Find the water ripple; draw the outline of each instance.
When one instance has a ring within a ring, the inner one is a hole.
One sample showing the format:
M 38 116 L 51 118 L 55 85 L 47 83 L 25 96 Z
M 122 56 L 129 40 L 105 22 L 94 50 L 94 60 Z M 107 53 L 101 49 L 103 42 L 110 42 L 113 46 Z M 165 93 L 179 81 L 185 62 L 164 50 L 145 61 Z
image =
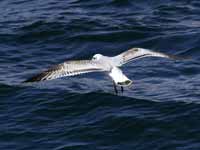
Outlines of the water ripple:
M 60 1 L 50 0 L 46 1 L 38 0 L 33 1 L 21 0 L 14 1 L 6 0 L 0 2 L 0 45 L 1 49 L 0 64 L 0 95 L 1 99 L 0 106 L 0 149 L 54 149 L 58 150 L 65 149 L 113 149 L 117 150 L 126 149 L 199 149 L 199 106 L 200 88 L 199 63 L 200 57 L 199 44 L 200 40 L 199 19 L 200 2 L 198 0 L 188 1 L 168 0 L 164 1 L 124 0 L 76 0 Z M 98 73 L 34 84 L 20 84 L 27 78 L 55 64 L 72 59 L 90 59 L 95 53 L 99 53 L 110 56 L 116 55 L 132 47 L 143 47 L 166 53 L 188 57 L 191 58 L 183 61 L 174 61 L 155 58 L 142 59 L 129 64 L 122 68 L 125 74 L 133 81 L 133 85 L 125 90 L 123 94 L 115 95 L 112 83 L 108 77 Z

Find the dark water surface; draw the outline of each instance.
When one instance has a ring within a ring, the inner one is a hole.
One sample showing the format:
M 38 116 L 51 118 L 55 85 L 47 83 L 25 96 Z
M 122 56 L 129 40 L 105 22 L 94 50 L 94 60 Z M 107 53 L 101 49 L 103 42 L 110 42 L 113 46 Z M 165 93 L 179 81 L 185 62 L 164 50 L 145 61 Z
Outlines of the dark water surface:
M 71 149 L 76 150 L 179 150 L 200 150 L 200 38 L 200 0 L 194 0 L 86 0 L 35 0 L 31 1 L 25 0 L 1 0 L 0 5 L 0 104 L 0 150 L 66 150 Z M 109 77 L 97 73 L 62 79 L 30 85 L 22 85 L 21 81 L 50 66 L 71 59 L 90 59 L 94 53 L 99 53 L 110 56 L 118 54 L 132 47 L 140 47 L 152 49 L 162 52 L 171 54 L 191 57 L 193 59 L 182 61 L 174 61 L 156 58 L 147 58 L 130 63 L 122 69 L 128 77 L 134 81 L 133 86 L 126 89 L 123 95 L 115 95 Z

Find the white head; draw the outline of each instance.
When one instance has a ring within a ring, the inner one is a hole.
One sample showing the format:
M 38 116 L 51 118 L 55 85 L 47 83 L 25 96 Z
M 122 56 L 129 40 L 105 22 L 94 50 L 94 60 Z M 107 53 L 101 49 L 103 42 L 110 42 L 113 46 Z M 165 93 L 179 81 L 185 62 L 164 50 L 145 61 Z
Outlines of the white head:
M 92 60 L 98 60 L 104 55 L 99 54 L 95 54 L 92 58 Z

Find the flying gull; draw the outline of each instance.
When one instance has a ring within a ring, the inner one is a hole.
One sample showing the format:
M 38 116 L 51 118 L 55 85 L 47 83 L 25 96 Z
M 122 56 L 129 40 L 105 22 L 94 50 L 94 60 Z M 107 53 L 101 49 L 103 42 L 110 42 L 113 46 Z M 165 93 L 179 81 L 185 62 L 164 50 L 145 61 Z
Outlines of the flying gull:
M 92 58 L 91 60 L 75 60 L 67 61 L 63 63 L 56 65 L 45 71 L 24 81 L 25 82 L 35 82 L 47 80 L 50 80 L 67 76 L 73 76 L 85 73 L 96 72 L 106 72 L 111 78 L 113 82 L 115 92 L 118 93 L 117 86 L 121 86 L 121 90 L 123 93 L 123 87 L 130 86 L 133 82 L 124 74 L 120 68 L 121 66 L 134 60 L 146 57 L 156 57 L 169 58 L 175 60 L 180 59 L 182 59 L 176 56 L 153 51 L 148 49 L 138 48 L 132 48 L 116 56 L 111 57 L 105 56 L 101 54 L 95 54 Z

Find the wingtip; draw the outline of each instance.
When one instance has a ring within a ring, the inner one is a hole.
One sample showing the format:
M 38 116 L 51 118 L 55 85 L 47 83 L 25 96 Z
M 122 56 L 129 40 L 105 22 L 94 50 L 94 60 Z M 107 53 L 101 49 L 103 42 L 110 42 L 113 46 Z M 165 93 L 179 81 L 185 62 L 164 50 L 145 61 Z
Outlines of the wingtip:
M 182 61 L 183 60 L 188 60 L 192 58 L 185 56 L 179 56 L 173 55 L 169 55 L 169 58 L 174 60 L 178 60 Z
M 21 82 L 24 83 L 29 83 L 42 81 L 40 80 L 35 79 L 35 77 L 34 77 L 27 79 Z
M 168 58 L 174 60 L 188 60 L 192 58 L 185 56 L 180 56 L 168 54 L 160 52 L 159 52 L 152 50 L 148 49 L 138 48 L 142 50 L 147 50 L 157 54 L 153 55 L 155 56 Z
M 22 82 L 23 83 L 29 83 L 36 82 L 43 81 L 44 75 L 44 73 L 39 74 L 37 75 L 27 79 Z

